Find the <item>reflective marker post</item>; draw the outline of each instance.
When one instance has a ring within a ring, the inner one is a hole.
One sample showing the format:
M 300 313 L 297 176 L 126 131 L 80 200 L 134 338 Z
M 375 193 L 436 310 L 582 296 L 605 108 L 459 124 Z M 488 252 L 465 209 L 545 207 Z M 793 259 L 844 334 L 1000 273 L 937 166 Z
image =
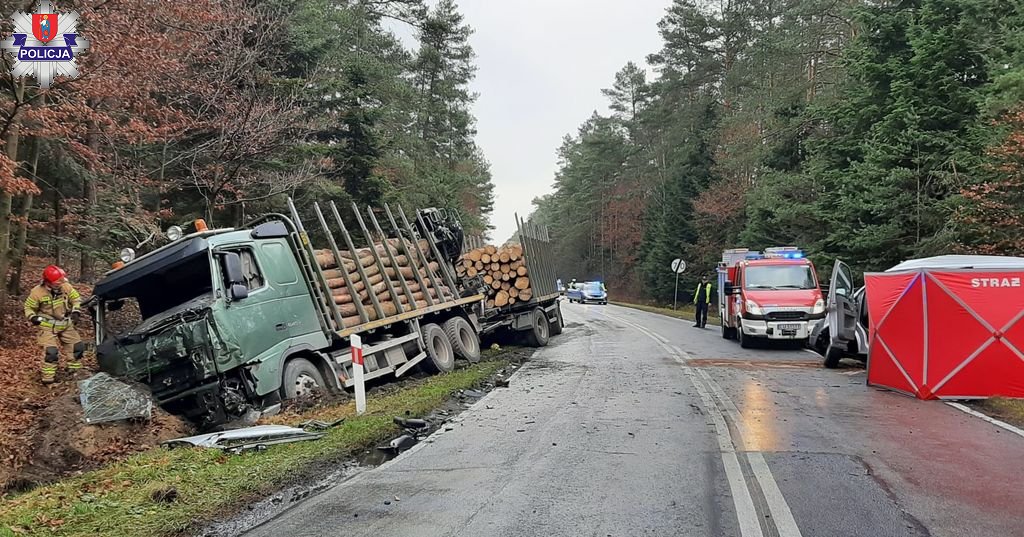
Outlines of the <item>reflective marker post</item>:
M 363 414 L 366 409 L 363 349 L 360 335 L 355 334 L 351 336 L 351 349 L 353 369 L 355 394 L 356 398 L 356 406 L 357 414 Z

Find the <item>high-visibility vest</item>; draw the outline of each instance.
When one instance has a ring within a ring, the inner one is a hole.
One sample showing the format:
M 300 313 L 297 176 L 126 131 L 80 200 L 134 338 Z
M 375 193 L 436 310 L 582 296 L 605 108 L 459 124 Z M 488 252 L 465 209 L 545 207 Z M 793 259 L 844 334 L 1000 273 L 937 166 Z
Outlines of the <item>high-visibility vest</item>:
M 709 282 L 704 285 L 705 298 L 704 296 L 704 303 L 711 304 L 711 294 L 712 284 Z M 702 284 L 698 284 L 694 297 L 694 303 L 700 303 L 700 296 L 702 289 Z

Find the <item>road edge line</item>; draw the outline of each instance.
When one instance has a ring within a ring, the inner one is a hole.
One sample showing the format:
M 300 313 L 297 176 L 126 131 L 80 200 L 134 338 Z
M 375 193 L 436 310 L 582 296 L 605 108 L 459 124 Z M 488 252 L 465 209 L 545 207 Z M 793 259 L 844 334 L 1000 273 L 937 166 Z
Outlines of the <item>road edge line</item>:
M 980 412 L 974 410 L 960 403 L 952 402 L 946 402 L 946 404 L 970 415 L 974 416 L 1019 436 L 1024 437 L 1024 430 Z

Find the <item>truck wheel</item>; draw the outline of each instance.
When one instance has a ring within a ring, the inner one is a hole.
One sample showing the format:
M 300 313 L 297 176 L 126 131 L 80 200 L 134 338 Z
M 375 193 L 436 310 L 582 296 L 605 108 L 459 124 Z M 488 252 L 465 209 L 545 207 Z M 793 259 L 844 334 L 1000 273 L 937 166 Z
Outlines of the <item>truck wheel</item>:
M 284 398 L 289 399 L 308 396 L 316 391 L 325 389 L 326 385 L 320 371 L 309 360 L 302 358 L 293 358 L 287 362 L 284 370 L 281 390 Z
M 550 327 L 549 334 L 552 336 L 560 335 L 563 331 L 564 325 L 564 320 L 560 310 L 560 306 L 556 302 L 555 311 L 556 320 L 550 323 Z
M 833 347 L 830 346 L 825 354 L 824 362 L 824 366 L 830 369 L 834 369 L 838 367 L 839 363 L 843 356 L 843 352 L 841 348 Z
M 529 346 L 536 347 L 546 347 L 549 341 L 550 329 L 550 324 L 544 311 L 540 308 L 536 308 L 531 314 L 532 325 L 530 329 L 526 331 L 525 337 Z
M 439 373 L 452 371 L 455 366 L 455 356 L 454 351 L 446 333 L 439 325 L 431 323 L 422 326 L 422 335 L 427 358 L 421 362 L 426 370 L 433 373 Z
M 448 338 L 456 354 L 461 357 L 472 363 L 480 362 L 481 354 L 480 344 L 478 336 L 468 321 L 464 317 L 456 316 L 446 321 L 444 325 L 444 331 Z
M 737 335 L 736 328 L 729 327 L 725 326 L 724 321 L 721 327 L 722 333 L 722 337 L 727 340 L 736 339 Z
M 741 347 L 741 348 L 748 349 L 753 347 L 753 339 L 750 337 L 745 335 L 741 327 L 737 328 L 737 338 Z

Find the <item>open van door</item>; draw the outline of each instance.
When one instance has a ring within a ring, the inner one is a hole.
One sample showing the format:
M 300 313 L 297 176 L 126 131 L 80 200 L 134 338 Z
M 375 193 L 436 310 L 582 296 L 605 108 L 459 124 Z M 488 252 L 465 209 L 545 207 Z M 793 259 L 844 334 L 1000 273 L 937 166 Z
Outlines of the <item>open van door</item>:
M 827 302 L 827 320 L 830 338 L 829 347 L 825 355 L 824 365 L 829 368 L 834 368 L 838 366 L 839 361 L 850 348 L 850 343 L 856 341 L 856 330 L 859 311 L 857 302 L 854 297 L 856 288 L 854 284 L 852 271 L 843 261 L 837 260 L 832 273 Z

